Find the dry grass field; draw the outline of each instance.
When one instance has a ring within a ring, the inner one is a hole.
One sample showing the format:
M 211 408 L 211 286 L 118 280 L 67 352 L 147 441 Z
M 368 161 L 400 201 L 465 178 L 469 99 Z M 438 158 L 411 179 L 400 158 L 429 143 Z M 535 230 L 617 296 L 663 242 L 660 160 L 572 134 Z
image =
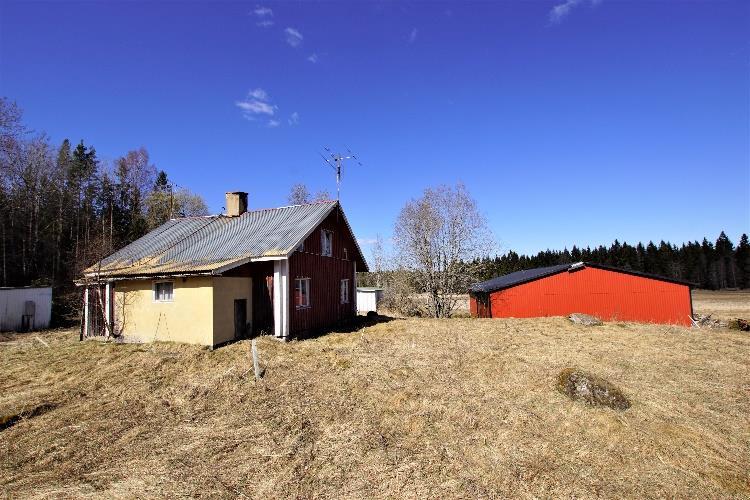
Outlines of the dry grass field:
M 268 371 L 261 382 L 253 381 L 248 340 L 213 351 L 175 344 L 123 345 L 78 342 L 73 330 L 4 336 L 0 344 L 0 416 L 22 413 L 22 418 L 0 432 L 0 493 L 15 498 L 211 496 L 216 497 L 393 497 L 631 497 L 750 498 L 750 334 L 733 331 L 610 323 L 600 327 L 576 326 L 561 318 L 533 320 L 396 319 L 349 333 L 336 333 L 310 340 L 283 344 L 266 337 L 258 340 L 261 361 Z M 596 408 L 572 401 L 554 389 L 557 374 L 570 365 L 598 374 L 621 388 L 633 403 L 627 411 Z
M 723 291 L 693 290 L 694 313 L 704 315 L 711 314 L 713 318 L 724 320 L 731 320 L 739 318 L 750 320 L 750 291 Z

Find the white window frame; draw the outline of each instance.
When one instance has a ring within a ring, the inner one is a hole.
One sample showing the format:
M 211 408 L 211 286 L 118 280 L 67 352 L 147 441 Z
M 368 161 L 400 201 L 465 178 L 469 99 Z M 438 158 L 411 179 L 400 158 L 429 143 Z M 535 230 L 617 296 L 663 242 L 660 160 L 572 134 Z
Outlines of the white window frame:
M 321 231 L 321 255 L 331 257 L 333 256 L 333 232 L 329 230 L 323 229 Z
M 158 281 L 154 281 L 152 285 L 153 298 L 153 302 L 160 303 L 169 303 L 174 302 L 174 280 L 160 280 Z M 161 284 L 165 284 L 167 283 L 171 284 L 171 298 L 166 300 L 164 299 L 159 299 L 157 293 L 157 285 Z
M 295 304 L 295 309 L 306 309 L 310 308 L 310 289 L 311 279 L 304 277 L 295 278 L 294 298 Z M 304 288 L 306 293 L 302 295 L 306 300 L 304 304 L 297 304 L 297 293 L 298 285 L 301 290 L 304 283 Z
M 351 301 L 349 300 L 350 296 L 349 289 L 350 289 L 349 285 L 350 279 L 342 279 L 340 285 L 340 296 L 341 304 L 347 304 Z

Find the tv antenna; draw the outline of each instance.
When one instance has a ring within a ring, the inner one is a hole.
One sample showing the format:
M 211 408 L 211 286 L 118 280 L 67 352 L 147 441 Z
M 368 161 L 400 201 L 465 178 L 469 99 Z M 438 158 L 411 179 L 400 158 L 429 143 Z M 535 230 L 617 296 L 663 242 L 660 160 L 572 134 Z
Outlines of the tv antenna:
M 332 168 L 336 174 L 337 192 L 337 201 L 340 201 L 340 188 L 343 168 L 345 160 L 355 160 L 359 166 L 363 166 L 361 162 L 358 158 L 350 149 L 346 148 L 347 153 L 345 154 L 333 152 L 330 148 L 324 147 L 327 154 L 319 153 L 324 162 Z

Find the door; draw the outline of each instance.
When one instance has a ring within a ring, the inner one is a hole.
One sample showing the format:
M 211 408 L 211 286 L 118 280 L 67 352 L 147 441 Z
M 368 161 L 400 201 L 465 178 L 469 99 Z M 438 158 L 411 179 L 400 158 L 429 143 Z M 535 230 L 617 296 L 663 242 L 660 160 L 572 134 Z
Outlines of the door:
M 274 330 L 273 301 L 273 265 L 272 261 L 254 264 L 252 301 L 253 299 L 252 310 L 253 317 L 252 326 L 254 335 L 267 334 L 272 334 Z
M 247 299 L 234 299 L 234 326 L 235 324 L 234 333 L 235 339 L 240 339 L 246 337 L 247 321 Z

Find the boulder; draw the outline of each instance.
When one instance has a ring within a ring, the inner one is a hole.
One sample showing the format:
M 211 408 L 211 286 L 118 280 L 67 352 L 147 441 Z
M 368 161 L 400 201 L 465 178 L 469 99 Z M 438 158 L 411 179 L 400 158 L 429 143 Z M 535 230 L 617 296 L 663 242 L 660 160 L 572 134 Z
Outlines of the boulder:
M 557 384 L 557 389 L 574 400 L 583 402 L 592 406 L 605 406 L 617 410 L 627 410 L 631 405 L 629 399 L 623 394 L 621 390 L 603 378 L 575 368 L 567 368 L 559 374 Z
M 569 316 L 569 318 L 573 323 L 588 326 L 595 326 L 602 325 L 602 321 L 597 318 L 593 316 L 581 313 L 574 313 Z

